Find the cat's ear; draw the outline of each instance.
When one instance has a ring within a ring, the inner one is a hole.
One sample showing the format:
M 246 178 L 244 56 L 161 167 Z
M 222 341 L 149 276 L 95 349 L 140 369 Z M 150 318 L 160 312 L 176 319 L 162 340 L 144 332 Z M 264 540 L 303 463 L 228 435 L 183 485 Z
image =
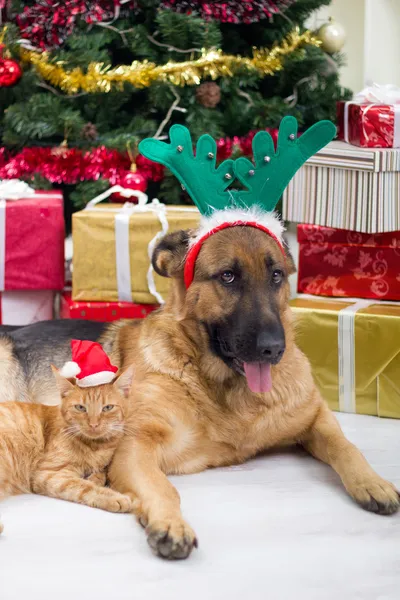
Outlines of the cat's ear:
M 51 365 L 52 372 L 56 380 L 56 383 L 62 399 L 69 393 L 75 389 L 75 386 L 73 382 L 66 378 L 61 375 L 57 368 Z
M 133 379 L 134 371 L 133 364 L 131 366 L 124 370 L 117 378 L 113 384 L 124 397 L 128 397 Z

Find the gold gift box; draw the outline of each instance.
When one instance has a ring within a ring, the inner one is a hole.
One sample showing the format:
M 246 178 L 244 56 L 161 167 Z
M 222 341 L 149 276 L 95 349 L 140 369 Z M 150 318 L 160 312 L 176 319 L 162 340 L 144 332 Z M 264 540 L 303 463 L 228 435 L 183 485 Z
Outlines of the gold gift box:
M 89 210 L 83 210 L 73 214 L 72 220 L 73 240 L 73 257 L 72 296 L 74 301 L 118 301 L 115 228 L 115 216 L 122 205 L 114 204 L 101 204 Z M 161 226 L 157 213 L 144 211 L 131 214 L 129 218 L 129 246 L 132 302 L 151 304 L 157 302 L 156 298 L 149 292 L 147 278 L 150 261 L 148 254 L 148 245 L 161 230 Z M 178 230 L 197 228 L 201 216 L 196 209 L 175 206 L 165 208 L 169 227 L 168 233 Z M 170 280 L 154 273 L 154 279 L 157 292 L 165 299 L 170 285 Z
M 299 297 L 291 301 L 295 322 L 296 341 L 299 347 L 310 360 L 315 381 L 321 393 L 333 410 L 350 412 L 385 417 L 400 418 L 400 303 L 396 304 L 373 303 L 363 307 L 367 302 L 360 302 L 361 308 L 357 310 L 356 302 L 305 298 Z M 347 381 L 347 397 L 344 392 L 343 368 L 351 371 L 353 378 Z M 352 307 L 353 316 L 349 315 L 343 325 L 339 315 L 346 307 Z M 352 408 L 346 403 L 349 393 L 353 398 Z M 349 360 L 349 356 L 354 358 L 354 362 Z M 348 329 L 343 333 L 343 327 Z

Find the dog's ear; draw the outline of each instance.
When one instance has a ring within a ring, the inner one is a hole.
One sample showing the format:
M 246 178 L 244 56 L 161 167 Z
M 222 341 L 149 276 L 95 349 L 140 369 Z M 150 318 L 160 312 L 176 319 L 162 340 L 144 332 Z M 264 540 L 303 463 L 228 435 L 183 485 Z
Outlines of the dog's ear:
M 292 275 L 292 274 L 296 273 L 297 269 L 296 268 L 295 262 L 289 248 L 288 240 L 287 239 L 285 235 L 284 237 L 283 248 L 284 248 L 288 275 Z
M 183 277 L 184 262 L 188 250 L 188 246 L 191 232 L 188 230 L 181 230 L 165 235 L 153 251 L 152 264 L 155 271 L 160 275 L 166 277 Z
M 56 381 L 57 387 L 59 391 L 61 398 L 63 398 L 69 393 L 75 389 L 75 385 L 72 380 L 68 379 L 61 375 L 58 369 L 52 365 L 51 366 L 52 371 Z
M 286 245 L 285 250 L 286 263 L 288 271 L 288 275 L 292 275 L 293 274 L 297 271 L 293 257 L 287 246 Z

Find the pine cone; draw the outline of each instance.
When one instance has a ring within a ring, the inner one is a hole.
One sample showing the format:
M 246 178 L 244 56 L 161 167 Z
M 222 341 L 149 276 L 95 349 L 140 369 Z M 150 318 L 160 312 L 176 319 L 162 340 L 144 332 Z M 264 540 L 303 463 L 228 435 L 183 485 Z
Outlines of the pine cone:
M 98 135 L 98 132 L 96 127 L 93 123 L 89 122 L 83 126 L 81 130 L 81 137 L 89 141 L 93 141 L 97 139 Z
M 206 82 L 201 84 L 200 84 L 196 91 L 196 98 L 198 102 L 202 105 L 207 108 L 215 108 L 221 100 L 221 92 L 220 88 L 218 84 L 214 82 Z

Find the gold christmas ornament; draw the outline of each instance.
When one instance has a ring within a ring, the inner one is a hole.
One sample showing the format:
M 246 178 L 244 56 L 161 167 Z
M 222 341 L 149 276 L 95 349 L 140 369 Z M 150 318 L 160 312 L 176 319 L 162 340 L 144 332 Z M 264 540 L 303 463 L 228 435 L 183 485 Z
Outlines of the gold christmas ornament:
M 64 61 L 52 61 L 48 53 L 41 53 L 21 48 L 21 59 L 26 63 L 31 64 L 45 81 L 69 94 L 75 94 L 81 91 L 88 93 L 108 93 L 115 86 L 120 89 L 126 82 L 137 88 L 145 88 L 156 82 L 168 82 L 177 86 L 198 85 L 206 78 L 232 77 L 236 74 L 245 71 L 254 73 L 260 77 L 271 75 L 283 68 L 283 59 L 302 46 L 307 45 L 319 46 L 322 42 L 309 31 L 301 33 L 297 26 L 283 41 L 280 45 L 276 45 L 270 49 L 254 49 L 252 57 L 228 55 L 219 50 L 203 50 L 201 58 L 180 62 L 170 61 L 164 65 L 157 65 L 148 61 L 135 61 L 130 65 L 122 65 L 115 67 L 101 63 L 93 62 L 89 64 L 86 73 L 80 68 L 66 70 Z
M 346 39 L 346 32 L 343 26 L 330 17 L 328 22 L 323 25 L 318 29 L 317 34 L 318 38 L 320 39 L 322 44 L 321 47 L 324 51 L 330 54 L 341 51 L 345 43 Z

